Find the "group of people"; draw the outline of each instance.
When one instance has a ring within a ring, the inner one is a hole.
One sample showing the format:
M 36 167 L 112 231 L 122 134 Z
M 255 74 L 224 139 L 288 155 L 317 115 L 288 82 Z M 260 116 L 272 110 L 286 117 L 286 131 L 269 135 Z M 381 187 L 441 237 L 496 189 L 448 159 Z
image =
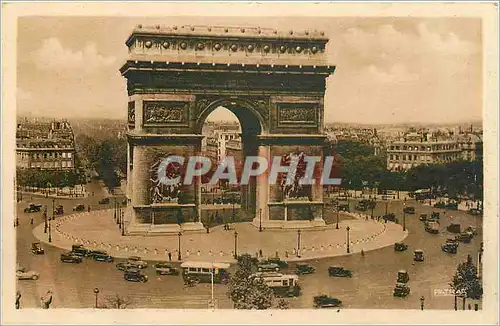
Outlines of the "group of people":
M 41 307 L 44 309 L 49 309 L 52 303 L 53 299 L 53 292 L 49 289 L 46 294 L 40 298 L 41 302 Z M 16 291 L 15 307 L 16 309 L 20 309 L 21 305 L 21 300 L 22 296 L 20 291 Z

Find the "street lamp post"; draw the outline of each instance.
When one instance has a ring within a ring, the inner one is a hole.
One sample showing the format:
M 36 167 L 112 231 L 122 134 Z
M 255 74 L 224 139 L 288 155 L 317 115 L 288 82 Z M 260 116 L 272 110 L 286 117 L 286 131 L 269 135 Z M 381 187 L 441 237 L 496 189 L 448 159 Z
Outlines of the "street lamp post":
M 44 233 L 47 233 L 48 228 L 47 215 L 47 205 L 45 205 L 43 216 L 44 216 Z
M 403 211 L 403 231 L 406 231 L 405 218 L 406 220 L 406 202 L 402 205 L 404 206 Z
M 114 200 L 114 220 L 117 221 L 117 202 L 115 197 Z
M 337 216 L 336 225 L 336 229 L 339 229 L 339 218 L 340 210 L 338 206 L 337 208 Z
M 100 291 L 98 288 L 94 288 L 95 300 L 95 308 L 98 308 L 98 295 Z
M 374 210 L 374 205 L 371 205 L 371 217 L 373 220 L 374 214 L 373 216 Z
M 386 196 L 385 209 L 385 215 L 389 214 L 388 213 L 388 200 Z
M 423 295 L 420 299 L 421 306 L 420 304 L 421 307 L 421 310 L 424 310 L 424 305 L 425 299 Z
M 236 230 L 234 233 L 234 257 L 236 260 L 238 256 L 237 253 L 237 241 L 238 233 Z
M 300 258 L 300 248 L 301 234 L 301 230 L 298 230 L 297 233 L 297 257 Z
M 178 260 L 180 261 L 182 260 L 181 249 L 181 237 L 182 233 L 180 231 L 178 234 Z
M 54 220 L 55 219 L 54 215 L 55 205 L 55 199 L 52 199 L 52 218 L 50 219 Z
M 262 232 L 262 208 L 260 208 L 259 211 L 259 232 Z
M 122 232 L 121 233 L 123 237 L 125 234 L 125 225 L 124 216 L 124 212 L 122 212 L 121 225 L 121 230 Z
M 346 229 L 347 231 L 347 253 L 350 253 L 350 239 L 349 234 L 350 228 L 348 225 Z
M 48 228 L 48 232 L 49 230 L 48 237 L 48 242 L 50 243 L 52 242 L 51 229 L 51 223 L 49 219 Z
M 234 224 L 235 220 L 235 200 L 233 197 L 232 210 L 232 221 Z

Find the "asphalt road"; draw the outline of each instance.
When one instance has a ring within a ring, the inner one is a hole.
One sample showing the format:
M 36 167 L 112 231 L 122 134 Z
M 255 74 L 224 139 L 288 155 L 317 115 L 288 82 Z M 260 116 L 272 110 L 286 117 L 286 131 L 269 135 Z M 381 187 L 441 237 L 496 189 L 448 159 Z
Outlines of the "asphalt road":
M 408 201 L 407 205 L 416 206 L 416 213 L 406 217 L 406 226 L 410 234 L 405 241 L 410 247 L 406 252 L 396 252 L 390 247 L 368 252 L 363 257 L 359 254 L 324 259 L 310 262 L 316 269 L 316 273 L 299 277 L 303 294 L 297 298 L 289 299 L 292 308 L 311 308 L 313 297 L 320 294 L 327 294 L 342 299 L 345 308 L 367 308 L 420 309 L 420 296 L 425 297 L 425 309 L 453 309 L 454 297 L 436 295 L 435 291 L 446 290 L 458 264 L 470 254 L 476 259 L 482 237 L 481 226 L 482 218 L 471 216 L 465 213 L 448 211 L 441 219 L 441 232 L 438 236 L 426 233 L 418 217 L 421 213 L 429 214 L 433 211 L 445 212 Z M 61 250 L 50 246 L 45 246 L 45 255 L 34 256 L 30 251 L 31 242 L 37 241 L 32 234 L 33 226 L 43 222 L 41 213 L 28 214 L 23 211 L 30 199 L 25 197 L 23 202 L 17 204 L 20 225 L 15 229 L 17 233 L 17 259 L 20 265 L 41 273 L 40 279 L 36 281 L 27 280 L 17 281 L 18 287 L 22 294 L 21 307 L 40 307 L 40 297 L 49 289 L 54 292 L 53 308 L 73 308 L 94 307 L 95 301 L 94 288 L 99 288 L 98 304 L 106 303 L 105 297 L 117 294 L 130 299 L 130 307 L 139 308 L 206 308 L 212 292 L 208 283 L 185 289 L 180 276 L 156 276 L 153 268 L 149 267 L 145 270 L 150 280 L 146 283 L 127 282 L 123 278 L 123 273 L 117 270 L 114 263 L 97 262 L 88 259 L 81 264 L 67 264 L 59 261 Z M 445 229 L 450 222 L 451 215 L 465 227 L 472 225 L 477 226 L 479 234 L 468 244 L 461 243 L 456 255 L 446 254 L 440 250 L 440 245 L 450 236 Z M 391 295 L 399 269 L 405 269 L 409 272 L 411 292 L 407 298 L 396 298 Z M 79 200 L 60 199 L 55 202 L 64 206 L 65 212 L 70 213 L 73 205 L 90 203 L 93 209 L 110 207 L 96 203 L 106 194 L 95 190 L 95 196 Z M 216 284 L 214 292 L 219 308 L 231 308 L 232 304 L 226 295 L 227 287 Z M 328 276 L 327 270 L 329 265 L 342 266 L 353 271 L 353 278 L 336 278 Z M 402 221 L 402 202 L 390 202 L 389 209 Z M 413 252 L 416 248 L 424 250 L 426 258 L 424 262 L 413 263 Z M 33 198 L 32 202 L 47 204 L 50 210 L 53 200 L 42 198 Z M 373 215 L 384 215 L 385 205 L 379 202 Z M 30 216 L 36 216 L 35 225 L 29 225 Z M 291 264 L 290 271 L 295 267 Z

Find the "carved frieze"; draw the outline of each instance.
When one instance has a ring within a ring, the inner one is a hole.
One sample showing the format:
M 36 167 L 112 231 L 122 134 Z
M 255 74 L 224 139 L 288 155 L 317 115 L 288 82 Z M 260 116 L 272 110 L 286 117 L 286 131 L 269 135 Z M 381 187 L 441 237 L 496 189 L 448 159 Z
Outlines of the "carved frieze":
M 144 105 L 143 109 L 144 113 L 143 121 L 144 125 L 168 125 L 172 124 L 176 125 L 181 124 L 187 124 L 188 122 L 189 108 L 190 102 L 166 101 L 144 101 Z
M 131 101 L 133 102 L 128 102 L 128 124 L 129 124 L 133 125 L 135 122 L 135 102 Z
M 302 124 L 313 125 L 317 125 L 317 112 L 318 108 L 317 105 L 306 103 L 300 103 L 288 104 L 282 103 L 277 105 L 278 113 L 278 125 Z

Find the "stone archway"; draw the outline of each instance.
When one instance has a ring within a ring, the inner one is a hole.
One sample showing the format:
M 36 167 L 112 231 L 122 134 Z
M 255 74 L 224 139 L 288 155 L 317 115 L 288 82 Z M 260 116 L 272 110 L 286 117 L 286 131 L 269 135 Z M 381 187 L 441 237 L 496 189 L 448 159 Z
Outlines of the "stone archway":
M 326 63 L 325 47 L 328 41 L 320 32 L 284 33 L 269 29 L 202 26 L 145 27 L 138 25 L 125 44 L 129 47 L 129 58 L 120 71 L 126 79 L 129 97 L 128 114 L 128 154 L 127 195 L 130 200 L 129 217 L 132 227 L 127 230 L 148 230 L 147 232 L 177 232 L 181 230 L 201 230 L 200 215 L 200 183 L 182 188 L 183 200 L 170 202 L 152 202 L 150 193 L 152 178 L 148 173 L 159 157 L 167 153 L 182 153 L 186 155 L 199 155 L 201 150 L 201 127 L 209 113 L 217 107 L 223 106 L 235 113 L 240 119 L 246 152 L 270 159 L 274 156 L 284 156 L 296 151 L 322 157 L 326 137 L 323 132 L 323 100 L 327 77 L 336 69 Z M 322 218 L 322 185 L 312 186 L 307 200 L 283 200 L 280 187 L 267 184 L 267 174 L 256 179 L 254 225 L 265 228 L 282 227 L 312 227 L 325 224 Z M 289 221 L 300 214 L 293 212 L 307 209 L 310 219 Z M 166 223 L 160 226 L 154 224 L 163 213 L 165 221 L 175 220 L 176 213 L 178 223 Z

